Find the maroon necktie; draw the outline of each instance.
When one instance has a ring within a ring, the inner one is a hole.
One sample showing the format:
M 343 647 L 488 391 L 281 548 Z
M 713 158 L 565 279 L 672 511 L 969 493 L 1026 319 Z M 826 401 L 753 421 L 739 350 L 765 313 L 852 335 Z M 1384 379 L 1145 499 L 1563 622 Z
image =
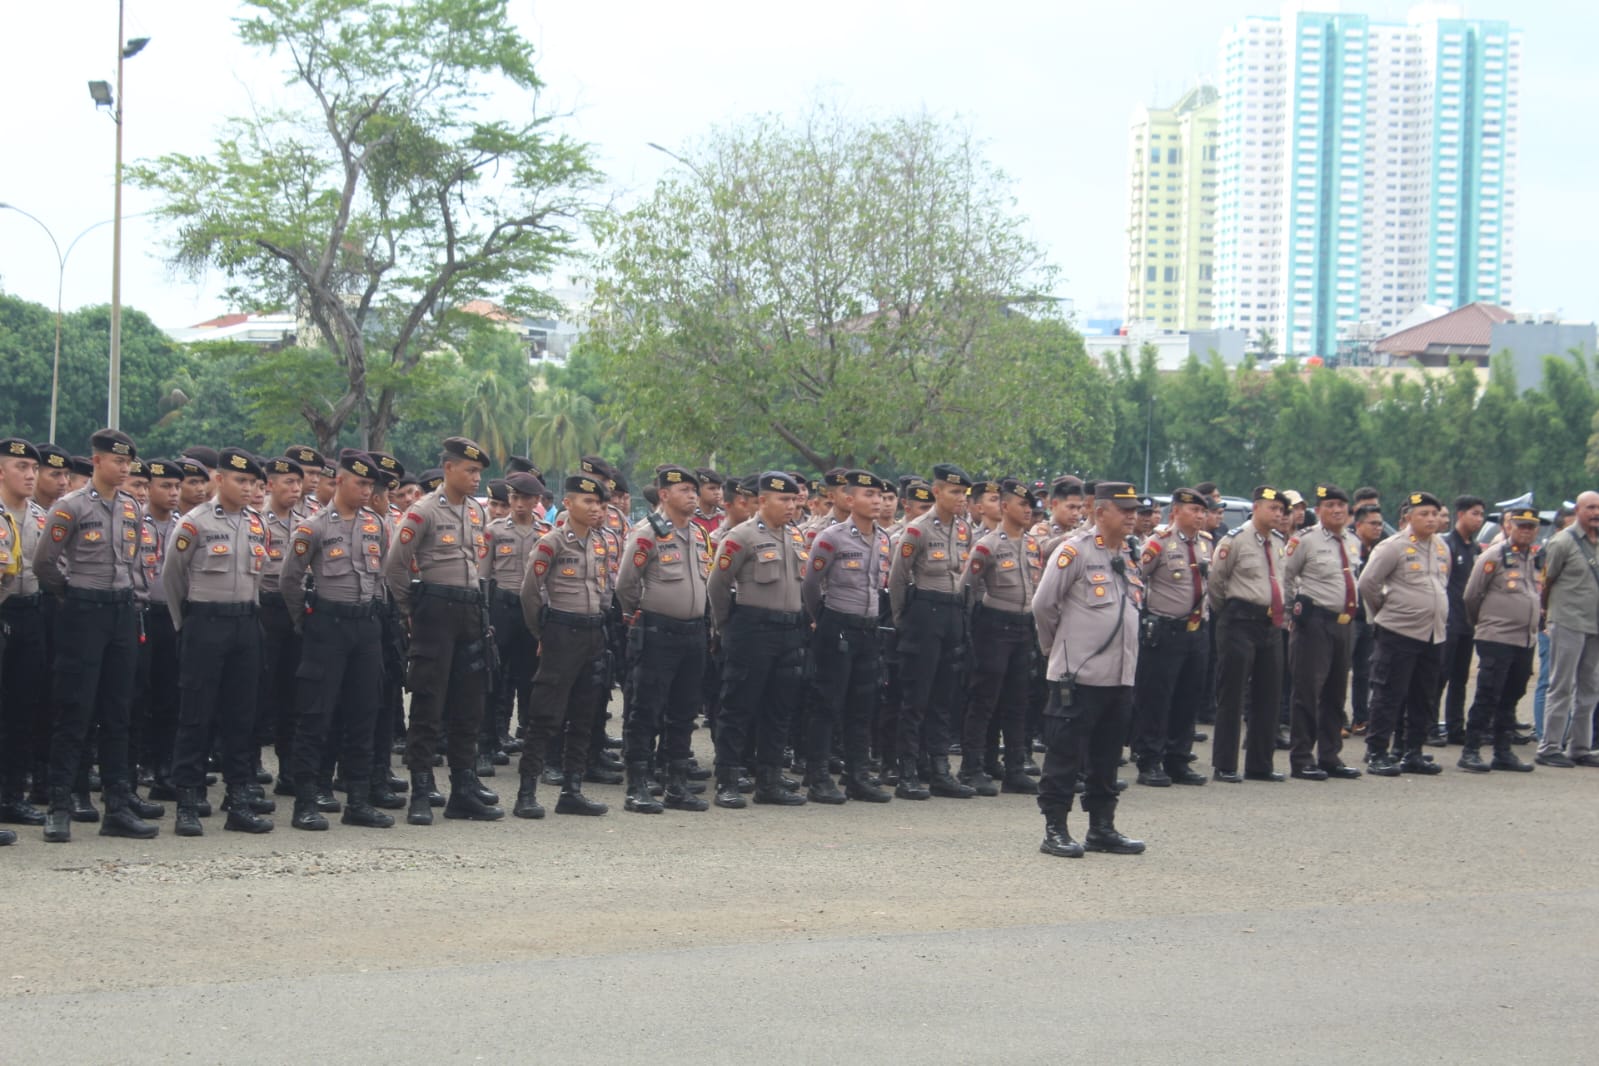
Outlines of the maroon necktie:
M 1345 590 L 1344 619 L 1352 618 L 1356 612 L 1358 605 L 1355 582 L 1353 578 L 1349 559 L 1341 535 L 1334 538 L 1340 553 Z
M 1268 532 L 1263 542 L 1268 570 L 1268 577 L 1271 588 L 1270 618 L 1273 626 L 1281 628 L 1284 624 L 1284 606 L 1281 589 L 1276 577 L 1272 549 L 1271 536 Z

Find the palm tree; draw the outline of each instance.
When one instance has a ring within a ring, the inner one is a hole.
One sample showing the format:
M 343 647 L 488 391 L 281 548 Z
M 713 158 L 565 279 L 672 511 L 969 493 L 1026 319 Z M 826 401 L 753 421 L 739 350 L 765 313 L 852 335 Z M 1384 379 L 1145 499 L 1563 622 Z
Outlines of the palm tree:
M 582 454 L 598 450 L 604 438 L 601 423 L 592 400 L 564 387 L 550 387 L 535 393 L 527 423 L 527 433 L 532 454 L 547 472 L 576 470 Z
M 509 387 L 493 369 L 484 369 L 477 372 L 476 385 L 467 399 L 463 413 L 463 432 L 482 446 L 494 459 L 497 465 L 502 465 L 521 435 L 523 416 L 515 389 Z

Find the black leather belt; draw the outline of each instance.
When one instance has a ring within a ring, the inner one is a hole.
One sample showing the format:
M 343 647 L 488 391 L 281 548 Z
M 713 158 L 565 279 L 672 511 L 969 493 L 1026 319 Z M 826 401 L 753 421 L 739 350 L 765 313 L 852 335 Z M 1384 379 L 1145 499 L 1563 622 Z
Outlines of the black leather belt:
M 927 602 L 937 604 L 959 605 L 963 602 L 962 597 L 956 594 L 925 590 L 917 588 L 914 598 L 916 602 Z
M 521 598 L 519 594 L 502 589 L 495 590 L 495 602 L 511 608 L 520 609 L 521 603 Z
M 256 603 L 247 601 L 226 603 L 206 602 L 190 602 L 185 605 L 184 613 L 198 617 L 240 617 L 256 615 L 258 608 Z
M 1006 611 L 990 607 L 985 604 L 979 604 L 976 613 L 976 619 L 1011 626 L 1032 626 L 1034 621 L 1033 617 L 1030 613 Z
M 822 613 L 823 619 L 844 628 L 877 631 L 879 624 L 879 620 L 876 615 L 868 616 L 858 616 L 824 608 Z
M 679 619 L 651 612 L 641 612 L 640 624 L 664 632 L 688 635 L 703 633 L 705 629 L 705 621 L 704 617 L 693 619 Z
M 1230 600 L 1223 611 L 1229 621 L 1241 621 L 1270 626 L 1272 621 L 1269 607 L 1237 600 Z
M 271 606 L 275 607 L 286 608 L 286 602 L 281 592 L 264 591 L 259 593 L 259 601 L 262 606 Z
M 6 599 L 0 608 L 20 610 L 27 609 L 35 609 L 42 606 L 43 598 L 43 592 L 37 592 L 27 595 L 14 595 Z
M 551 609 L 547 609 L 544 616 L 544 622 L 555 622 L 570 628 L 583 629 L 598 629 L 603 628 L 605 621 L 605 616 L 601 614 L 588 615 Z
M 317 600 L 311 608 L 311 613 L 324 615 L 334 618 L 348 620 L 355 620 L 378 617 L 383 607 L 382 601 L 372 600 L 361 603 L 346 603 Z
M 65 596 L 68 601 L 113 605 L 131 604 L 134 598 L 132 589 L 109 590 L 76 588 L 68 586 Z
M 465 588 L 435 584 L 422 583 L 417 586 L 416 594 L 417 598 L 431 597 L 450 602 L 474 604 L 481 602 L 481 592 L 475 588 Z
M 1319 617 L 1324 617 L 1335 625 L 1348 625 L 1354 618 L 1353 613 L 1345 613 L 1326 608 L 1310 602 L 1301 601 L 1297 604 L 1298 614 L 1294 617 L 1307 619 Z
M 786 612 L 737 604 L 732 618 L 743 624 L 780 627 L 792 627 L 801 625 L 805 616 L 799 612 Z

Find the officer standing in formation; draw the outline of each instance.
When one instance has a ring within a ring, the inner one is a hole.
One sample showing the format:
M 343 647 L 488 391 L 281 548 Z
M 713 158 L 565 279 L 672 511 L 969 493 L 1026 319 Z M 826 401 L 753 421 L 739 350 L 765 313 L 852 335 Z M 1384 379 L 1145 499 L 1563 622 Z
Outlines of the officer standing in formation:
M 45 526 L 46 512 L 33 498 L 39 479 L 40 453 L 32 444 L 19 438 L 0 439 L 0 823 L 30 826 L 43 826 L 47 817 L 27 799 L 26 779 L 34 764 L 39 731 L 48 723 L 48 654 L 41 591 L 32 560 Z M 12 834 L 6 829 L 0 837 Z
M 516 710 L 519 736 L 525 729 L 531 714 L 531 690 L 538 663 L 536 643 L 522 615 L 521 590 L 536 542 L 551 529 L 537 511 L 546 489 L 539 477 L 526 470 L 510 472 L 505 480 L 508 492 L 509 512 L 505 518 L 489 522 L 486 532 L 486 552 L 481 569 L 487 582 L 491 621 L 502 670 L 491 701 L 492 712 L 486 716 L 485 737 L 496 740 L 508 732 L 513 705 Z
M 1477 555 L 1462 594 L 1462 604 L 1473 632 L 1478 658 L 1476 693 L 1466 721 L 1463 751 L 1456 765 L 1470 772 L 1506 771 L 1529 772 L 1534 766 L 1520 761 L 1513 752 L 1516 723 L 1516 707 L 1525 692 L 1533 670 L 1533 655 L 1542 618 L 1542 579 L 1533 563 L 1532 552 L 1539 528 L 1539 515 L 1531 507 L 1507 510 L 1501 519 L 1506 536 Z M 1492 743 L 1492 761 L 1483 762 L 1479 750 L 1484 743 Z

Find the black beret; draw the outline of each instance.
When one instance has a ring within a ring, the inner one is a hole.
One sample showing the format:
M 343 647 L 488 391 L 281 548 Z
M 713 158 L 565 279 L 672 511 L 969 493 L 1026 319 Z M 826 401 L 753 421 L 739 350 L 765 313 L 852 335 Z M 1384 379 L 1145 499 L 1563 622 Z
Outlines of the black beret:
M 208 479 L 210 475 L 209 470 L 198 460 L 188 456 L 184 456 L 175 461 L 183 479 L 196 478 Z
M 835 467 L 825 472 L 823 476 L 823 482 L 828 487 L 842 487 L 846 482 L 847 469 L 840 467 Z
M 1444 505 L 1438 497 L 1428 492 L 1412 492 L 1406 498 L 1406 502 L 1410 507 L 1425 506 L 1430 506 L 1441 509 Z
M 528 471 L 518 471 L 510 473 L 504 481 L 509 491 L 521 495 L 533 497 L 539 497 L 545 494 L 546 490 L 542 481 L 539 477 Z
M 588 455 L 580 458 L 580 468 L 582 472 L 609 479 L 614 476 L 615 471 L 611 464 L 599 456 Z
M 88 457 L 75 455 L 70 457 L 70 467 L 74 474 L 85 477 L 92 477 L 94 470 L 92 461 Z
M 672 465 L 667 465 L 657 471 L 655 481 L 658 488 L 665 488 L 680 484 L 690 484 L 698 488 L 701 483 L 696 473 L 684 467 Z
M 939 481 L 958 486 L 968 487 L 972 486 L 972 479 L 960 468 L 952 464 L 936 464 L 933 469 L 933 481 Z
M 492 479 L 487 486 L 487 499 L 500 503 L 509 504 L 509 485 L 504 479 Z
M 37 446 L 41 466 L 57 469 L 71 469 L 71 457 L 65 450 L 54 444 L 47 443 Z
M 924 482 L 918 480 L 910 483 L 906 488 L 905 499 L 926 503 L 934 503 L 934 497 L 931 488 Z
M 845 472 L 845 486 L 857 488 L 872 488 L 880 490 L 886 488 L 886 482 L 875 474 L 866 470 L 855 469 Z
M 968 496 L 978 497 L 991 492 L 996 493 L 1002 492 L 1001 481 L 987 478 L 973 482 L 968 489 Z
M 1097 502 L 1109 502 L 1124 510 L 1136 510 L 1141 506 L 1142 500 L 1132 483 L 1105 481 L 1096 483 L 1094 497 Z
M 375 491 L 387 493 L 393 491 L 399 487 L 400 479 L 398 475 L 392 472 L 378 469 L 376 478 Z
M 221 450 L 218 454 L 219 469 L 236 473 L 243 473 L 256 478 L 264 480 L 266 475 L 254 456 L 246 450 L 235 447 L 229 447 Z
M 507 474 L 514 473 L 531 473 L 535 478 L 542 479 L 543 473 L 530 459 L 522 456 L 513 455 L 508 457 L 504 465 Z
M 374 451 L 368 451 L 369 454 L 379 470 L 386 474 L 393 475 L 397 480 L 405 474 L 404 466 L 392 454 Z
M 0 457 L 31 459 L 37 463 L 42 462 L 40 451 L 30 442 L 21 438 L 12 437 L 0 441 Z
M 110 429 L 102 429 L 91 435 L 90 442 L 92 451 L 126 456 L 130 458 L 137 458 L 137 452 L 134 443 L 130 437 L 118 430 Z
M 800 486 L 789 474 L 778 471 L 766 471 L 751 480 L 759 484 L 758 492 L 777 494 L 799 494 Z
M 826 486 L 823 479 L 818 477 L 809 479 L 806 484 L 809 491 L 814 494 L 818 494 L 822 492 Z
M 155 459 L 147 462 L 145 466 L 148 476 L 153 479 L 180 479 L 183 475 L 180 467 L 176 462 L 166 459 Z
M 724 490 L 728 485 L 732 485 L 736 494 L 748 497 L 757 497 L 761 491 L 762 475 L 755 474 L 736 480 L 730 479 L 724 483 Z M 791 475 L 779 473 L 778 477 L 786 477 L 794 483 L 796 495 L 799 489 L 799 482 L 794 480 Z
M 442 442 L 442 451 L 451 458 L 479 463 L 485 466 L 489 463 L 486 453 L 476 442 L 464 437 L 449 437 Z
M 315 449 L 307 445 L 291 445 L 285 452 L 285 456 L 300 464 L 302 469 L 312 468 L 320 472 L 327 464 L 323 456 Z
M 376 462 L 370 454 L 356 449 L 342 449 L 338 457 L 338 467 L 361 478 L 376 480 L 378 476 L 378 470 Z
M 421 486 L 420 478 L 416 474 L 405 473 L 399 479 L 399 485 L 414 485 Z
M 1285 502 L 1282 493 L 1274 487 L 1269 485 L 1256 486 L 1251 497 L 1255 501 L 1265 500 L 1268 501 Z
M 443 480 L 443 471 L 439 468 L 430 468 L 419 475 L 419 483 L 425 492 L 431 493 L 437 489 Z
M 1348 493 L 1338 486 L 1319 482 L 1315 488 L 1315 497 L 1318 505 L 1323 502 L 1334 501 L 1350 502 Z
M 298 461 L 288 457 L 277 457 L 266 461 L 265 466 L 266 471 L 269 476 L 290 474 L 303 477 L 305 471 Z
M 1198 504 L 1208 508 L 1209 504 L 1208 498 L 1195 489 L 1184 487 L 1173 491 L 1171 501 L 1173 505 L 1188 504 Z
M 564 483 L 565 491 L 570 494 L 583 494 L 594 495 L 603 501 L 609 499 L 609 492 L 603 479 L 585 474 L 579 474 L 568 477 Z
M 1029 485 L 1019 479 L 1007 478 L 999 482 L 998 490 L 1002 496 L 1009 495 L 1026 501 L 1031 505 L 1037 504 L 1037 500 Z
M 186 448 L 181 455 L 195 460 L 203 465 L 209 470 L 213 470 L 217 468 L 220 462 L 219 453 L 216 449 L 201 445 Z
M 702 467 L 693 471 L 699 485 L 710 484 L 720 485 L 726 480 L 723 475 L 712 468 Z
M 142 460 L 134 459 L 129 466 L 128 477 L 133 478 L 140 478 L 149 479 Z

